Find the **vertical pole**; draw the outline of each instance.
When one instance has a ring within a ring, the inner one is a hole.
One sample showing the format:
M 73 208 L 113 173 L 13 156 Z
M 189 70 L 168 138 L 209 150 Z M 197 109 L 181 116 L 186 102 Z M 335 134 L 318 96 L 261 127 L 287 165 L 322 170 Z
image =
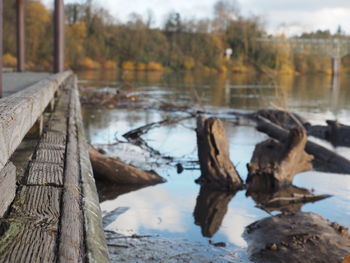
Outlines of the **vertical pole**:
M 54 15 L 54 73 L 64 72 L 64 23 L 64 4 L 63 0 L 55 0 Z
M 332 76 L 332 88 L 335 89 L 338 87 L 339 77 L 341 62 L 341 58 L 335 57 L 333 57 L 332 60 L 333 67 Z
M 0 0 L 0 98 L 2 98 L 3 94 L 3 80 L 2 76 L 3 72 L 3 0 Z
M 340 71 L 341 62 L 341 58 L 335 57 L 333 57 L 332 59 L 333 69 L 333 73 L 332 71 L 333 76 L 335 76 L 339 75 Z
M 25 71 L 25 21 L 24 23 L 25 15 L 24 16 L 25 9 L 25 1 L 23 0 L 17 0 L 17 72 L 21 72 Z

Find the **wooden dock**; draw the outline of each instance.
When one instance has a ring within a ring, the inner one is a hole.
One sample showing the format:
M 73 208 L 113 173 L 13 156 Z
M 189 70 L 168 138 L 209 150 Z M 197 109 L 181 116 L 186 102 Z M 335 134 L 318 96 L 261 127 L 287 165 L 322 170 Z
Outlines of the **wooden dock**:
M 71 71 L 56 74 L 25 75 L 16 74 L 4 76 L 4 94 L 8 96 L 0 100 L 0 258 L 1 262 L 109 262 L 108 251 L 104 235 L 98 198 L 84 135 L 76 77 Z

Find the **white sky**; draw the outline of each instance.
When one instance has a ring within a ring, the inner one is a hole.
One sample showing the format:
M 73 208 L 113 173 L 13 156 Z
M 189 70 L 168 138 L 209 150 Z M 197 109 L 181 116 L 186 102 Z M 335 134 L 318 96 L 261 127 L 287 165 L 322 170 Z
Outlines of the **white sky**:
M 339 24 L 346 33 L 350 33 L 350 0 L 238 0 L 242 14 L 247 16 L 252 15 L 258 15 L 262 17 L 267 29 L 271 33 L 278 33 L 285 32 L 288 36 L 305 31 L 313 31 L 319 29 L 323 30 L 328 29 L 335 32 Z M 112 15 L 121 21 L 126 21 L 130 13 L 134 12 L 146 16 L 148 10 L 152 10 L 155 16 L 156 25 L 161 25 L 166 15 L 171 11 L 175 11 L 180 13 L 187 18 L 201 18 L 210 17 L 216 0 L 120 0 L 92 0 L 97 4 L 109 10 Z M 81 2 L 85 0 L 65 0 L 65 2 Z M 49 3 L 53 0 L 44 0 L 45 3 Z

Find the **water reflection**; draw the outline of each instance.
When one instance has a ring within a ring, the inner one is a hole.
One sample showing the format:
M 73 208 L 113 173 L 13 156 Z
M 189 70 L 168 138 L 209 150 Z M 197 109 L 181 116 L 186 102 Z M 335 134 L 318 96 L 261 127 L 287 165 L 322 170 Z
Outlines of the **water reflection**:
M 298 187 L 291 185 L 277 190 L 269 191 L 247 191 L 246 195 L 253 198 L 257 205 L 257 207 L 262 209 L 270 213 L 274 211 L 300 211 L 303 205 L 310 202 L 316 202 L 330 197 L 330 195 L 316 195 L 312 194 L 310 190 L 303 188 Z
M 211 237 L 218 231 L 227 212 L 229 203 L 236 193 L 215 191 L 202 186 L 198 195 L 196 205 L 194 209 L 193 215 L 195 220 L 195 224 L 200 226 L 203 237 Z
M 226 194 L 211 192 L 194 184 L 194 180 L 199 177 L 199 170 L 185 170 L 180 176 L 173 167 L 158 172 L 168 179 L 168 183 L 137 190 L 106 187 L 101 197 L 101 207 L 106 213 L 121 207 L 125 208 L 109 227 L 122 233 L 134 232 L 144 234 L 156 233 L 166 237 L 175 237 L 208 243 L 202 236 L 209 237 L 215 242 L 223 241 L 235 246 L 245 247 L 247 244 L 242 235 L 246 226 L 266 216 L 271 212 L 287 210 L 318 213 L 322 217 L 349 227 L 350 177 L 337 174 L 324 173 L 313 171 L 297 175 L 294 180 L 295 185 L 282 191 L 259 193 L 250 193 L 247 197 L 244 191 L 233 194 Z M 255 110 L 268 105 L 282 105 L 300 114 L 314 124 L 323 124 L 326 119 L 338 118 L 341 123 L 350 124 L 350 76 L 341 75 L 337 94 L 331 90 L 331 78 L 327 76 L 311 76 L 281 77 L 273 81 L 264 77 L 245 75 L 228 75 L 224 78 L 209 73 L 200 75 L 192 74 L 134 74 L 122 76 L 119 72 L 105 75 L 86 76 L 85 79 L 102 80 L 101 87 L 116 87 L 121 83 L 130 82 L 135 90 L 159 100 L 194 105 L 194 96 L 200 97 L 201 106 L 210 110 Z M 133 110 L 107 110 L 85 109 L 84 114 L 86 132 L 90 141 L 96 144 L 114 143 L 116 138 L 128 131 L 151 122 L 159 121 L 166 118 L 167 114 L 153 111 Z M 190 120 L 181 124 L 152 130 L 144 137 L 151 146 L 164 154 L 178 158 L 194 160 L 196 156 L 194 124 Z M 234 126 L 229 122 L 225 122 L 225 127 L 230 139 L 231 158 L 244 179 L 247 175 L 246 165 L 250 160 L 256 144 L 267 138 L 250 126 Z M 320 202 L 303 204 L 303 202 L 288 203 L 271 201 L 313 194 L 329 194 L 334 196 Z M 336 148 L 344 155 L 349 155 L 349 148 Z M 200 227 L 193 224 L 193 216 Z

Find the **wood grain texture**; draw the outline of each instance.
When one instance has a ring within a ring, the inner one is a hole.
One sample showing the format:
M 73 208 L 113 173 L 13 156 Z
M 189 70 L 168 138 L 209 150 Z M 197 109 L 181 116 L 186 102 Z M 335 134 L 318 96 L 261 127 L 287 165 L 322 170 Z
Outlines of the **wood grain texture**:
M 66 145 L 66 133 L 60 132 L 50 131 L 48 131 L 44 133 L 42 138 L 41 141 L 41 142 L 45 144 L 58 145 Z
M 56 244 L 55 240 L 57 235 L 56 230 L 56 226 L 50 225 L 40 226 L 33 222 L 29 221 L 13 221 L 9 224 L 4 222 L 0 224 L 0 228 L 5 232 L 0 239 L 0 262 L 5 263 L 26 263 L 31 262 L 35 263 L 44 262 L 56 262 Z
M 20 192 L 16 198 L 15 202 L 10 213 L 10 218 L 23 218 L 25 221 L 30 220 L 36 222 L 37 224 L 41 223 L 48 224 L 57 225 L 60 214 L 60 201 L 62 192 L 62 188 L 48 186 L 23 186 Z
M 87 262 L 92 263 L 106 263 L 110 262 L 107 245 L 102 224 L 102 219 L 95 181 L 93 175 L 92 168 L 88 153 L 88 148 L 84 133 L 83 122 L 80 109 L 79 92 L 75 84 L 74 90 L 76 102 L 76 110 L 78 143 L 80 159 L 81 174 L 83 198 L 82 203 L 84 214 L 84 229 L 85 235 L 86 257 Z
M 196 131 L 197 137 L 198 154 L 201 171 L 201 177 L 196 181 L 204 185 L 219 190 L 234 190 L 242 185 L 242 180 L 239 175 L 230 159 L 229 148 L 229 142 L 222 122 L 216 118 L 207 118 L 203 116 L 197 116 L 197 127 Z
M 83 214 L 81 208 L 81 196 L 79 154 L 77 138 L 76 119 L 76 100 L 74 97 L 74 93 L 71 89 L 70 107 L 69 111 L 68 134 L 67 149 L 65 169 L 64 191 L 62 199 L 62 211 L 60 225 L 60 232 L 58 248 L 58 262 L 82 262 L 84 261 L 83 257 L 85 253 L 84 245 Z
M 15 197 L 16 191 L 16 167 L 10 162 L 6 164 L 6 165 L 2 171 L 0 171 L 0 193 L 1 191 L 0 198 L 0 218 L 3 217 Z
M 305 146 L 308 140 L 306 132 L 303 127 L 290 129 L 288 137 L 286 141 L 282 142 L 273 139 L 269 139 L 257 144 L 250 162 L 247 166 L 248 172 L 248 176 L 246 181 L 249 191 L 273 191 L 283 186 L 287 186 L 291 184 L 295 175 L 312 169 L 312 160 L 315 158 L 305 152 Z
M 63 185 L 63 165 L 59 164 L 42 162 L 35 161 L 30 163 L 29 168 L 30 166 L 29 171 L 26 183 L 26 185 L 49 186 L 58 186 L 62 187 Z
M 311 141 L 308 141 L 306 144 L 305 151 L 310 154 L 314 155 L 315 159 L 321 163 L 325 167 L 339 173 L 350 174 L 350 160 L 318 144 Z M 258 124 L 257 129 L 258 130 L 265 133 L 271 137 L 276 139 L 280 141 L 285 141 L 288 137 L 289 134 L 288 131 L 260 116 L 257 123 Z
M 60 147 L 58 148 L 53 148 L 56 146 L 40 145 L 39 148 L 36 153 L 36 160 L 42 162 L 53 163 L 60 164 L 64 160 L 65 154 L 65 149 Z M 49 147 L 52 149 L 47 149 Z
M 56 90 L 73 74 L 70 72 L 66 72 L 54 75 L 31 86 L 11 96 L 5 98 L 0 101 L 0 170 L 4 167 L 12 154 L 21 142 L 24 137 L 35 122 L 42 114 L 49 103 L 52 99 Z

